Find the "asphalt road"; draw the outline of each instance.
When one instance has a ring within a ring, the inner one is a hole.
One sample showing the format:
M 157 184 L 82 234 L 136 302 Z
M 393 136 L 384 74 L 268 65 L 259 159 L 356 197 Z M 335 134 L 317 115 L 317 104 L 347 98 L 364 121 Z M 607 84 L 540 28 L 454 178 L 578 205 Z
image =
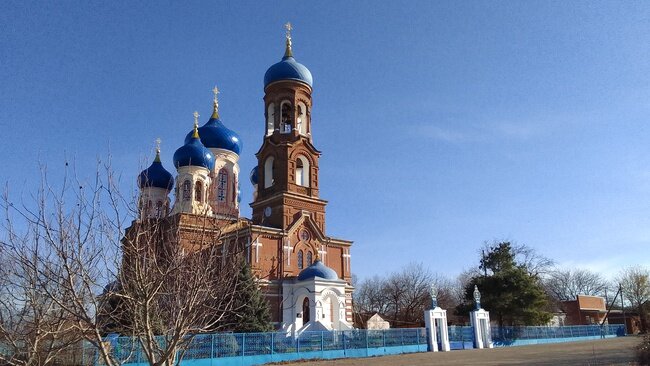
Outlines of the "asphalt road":
M 430 352 L 367 358 L 310 361 L 306 361 L 286 364 L 293 365 L 327 366 L 338 365 L 352 366 L 369 365 L 376 366 L 410 365 L 535 365 L 634 365 L 634 347 L 641 342 L 641 338 L 634 336 L 599 340 L 539 345 L 521 346 L 479 350 L 463 350 L 434 353 Z

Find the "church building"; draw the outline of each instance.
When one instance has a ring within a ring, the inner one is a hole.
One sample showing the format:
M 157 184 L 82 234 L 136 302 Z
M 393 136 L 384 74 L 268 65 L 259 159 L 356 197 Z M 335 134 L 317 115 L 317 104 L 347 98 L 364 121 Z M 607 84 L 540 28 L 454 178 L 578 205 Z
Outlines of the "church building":
M 199 114 L 194 112 L 194 129 L 188 133 L 182 146 L 173 155 L 176 178 L 163 167 L 158 149 L 154 162 L 139 175 L 140 199 L 139 204 L 141 219 L 169 219 L 176 225 L 180 236 L 178 245 L 187 245 L 200 220 L 207 218 L 211 226 L 207 230 L 219 231 L 222 252 L 226 258 L 228 251 L 236 246 L 245 248 L 245 256 L 257 278 L 269 304 L 275 328 L 297 335 L 307 330 L 344 330 L 352 328 L 352 323 L 350 241 L 329 236 L 326 232 L 325 208 L 328 203 L 319 196 L 319 159 L 321 152 L 314 146 L 311 120 L 313 80 L 311 72 L 294 58 L 291 35 L 291 25 L 287 23 L 285 54 L 281 60 L 269 67 L 264 76 L 264 120 L 262 142 L 256 153 L 258 164 L 251 170 L 250 180 L 254 187 L 251 219 L 240 217 L 239 162 L 242 143 L 237 133 L 226 127 L 219 114 L 218 89 L 214 90 L 213 113 L 206 123 L 199 127 Z M 174 190 L 173 202 L 168 196 Z

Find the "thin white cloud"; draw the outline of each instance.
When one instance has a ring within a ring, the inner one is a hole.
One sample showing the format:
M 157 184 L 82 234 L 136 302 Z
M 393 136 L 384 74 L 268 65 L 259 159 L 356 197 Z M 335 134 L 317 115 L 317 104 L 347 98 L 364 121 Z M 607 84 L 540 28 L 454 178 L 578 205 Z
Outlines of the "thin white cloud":
M 435 124 L 430 124 L 420 125 L 416 130 L 419 136 L 450 143 L 465 143 L 472 142 L 509 140 L 524 141 L 543 135 L 544 130 L 543 126 L 534 124 L 502 122 L 496 123 L 483 123 L 479 125 L 474 124 L 456 128 L 452 128 Z
M 433 125 L 421 125 L 417 130 L 418 135 L 433 139 L 451 143 L 458 143 L 472 141 L 476 138 L 473 134 L 465 132 L 443 128 L 439 126 Z

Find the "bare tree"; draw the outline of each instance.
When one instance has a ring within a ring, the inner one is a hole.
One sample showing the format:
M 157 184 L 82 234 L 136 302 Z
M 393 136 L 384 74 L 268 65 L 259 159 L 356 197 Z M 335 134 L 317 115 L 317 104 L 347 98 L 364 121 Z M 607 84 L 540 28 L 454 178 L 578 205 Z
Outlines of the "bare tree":
M 438 290 L 438 302 L 441 307 L 451 308 L 456 306 L 453 285 L 449 280 L 442 276 L 432 274 L 422 263 L 411 263 L 399 271 L 392 274 L 385 278 L 376 276 L 362 282 L 355 293 L 355 312 L 362 314 L 380 313 L 396 327 L 422 325 L 424 321 L 424 310 L 428 309 L 431 303 L 429 291 L 431 285 L 435 284 Z
M 80 338 L 66 314 L 60 307 L 45 294 L 48 286 L 52 292 L 57 285 L 48 281 L 44 274 L 48 272 L 48 264 L 51 254 L 40 245 L 35 225 L 28 225 L 21 235 L 6 223 L 11 222 L 8 206 L 4 205 L 3 227 L 6 237 L 0 240 L 0 364 L 15 365 L 41 365 L 50 364 L 57 360 L 74 358 L 77 343 Z M 7 191 L 4 195 L 6 203 Z M 79 360 L 69 360 L 74 362 Z
M 580 295 L 603 296 L 609 285 L 608 281 L 598 274 L 585 269 L 569 269 L 557 268 L 550 272 L 544 282 L 545 287 L 549 293 L 555 300 L 560 301 L 574 300 Z
M 639 266 L 633 266 L 623 269 L 617 279 L 620 284 L 624 296 L 638 312 L 641 320 L 641 332 L 648 332 L 648 308 L 650 305 L 650 271 L 646 268 Z
M 482 258 L 501 242 L 505 242 L 510 244 L 512 253 L 514 257 L 516 264 L 525 268 L 529 275 L 537 279 L 541 279 L 541 277 L 550 272 L 555 262 L 551 259 L 546 257 L 527 245 L 505 240 L 494 240 L 490 242 L 485 241 L 480 251 L 481 257 Z
M 25 227 L 31 229 L 23 235 L 25 243 L 41 266 L 27 266 L 26 270 L 37 279 L 43 304 L 50 305 L 53 310 L 45 313 L 59 314 L 67 334 L 82 338 L 94 347 L 103 363 L 110 366 L 133 361 L 128 358 L 136 351 L 143 354 L 150 365 L 174 365 L 179 362 L 197 334 L 221 329 L 226 313 L 239 310 L 231 308 L 237 277 L 238 256 L 243 249 L 237 241 L 225 252 L 221 229 L 225 223 L 209 217 L 176 215 L 161 219 L 141 219 L 138 213 L 137 199 L 120 194 L 119 182 L 108 164 L 99 169 L 91 181 L 72 180 L 66 173 L 62 186 L 55 188 L 49 185 L 44 169 L 43 182 L 34 202 L 18 206 L 6 195 L 2 206 L 22 220 L 6 219 L 9 232 L 18 233 Z M 107 331 L 116 327 L 128 338 L 120 344 L 122 353 L 118 354 L 106 337 Z M 179 230 L 182 221 L 189 230 Z M 2 327 L 12 324 L 3 318 Z M 41 312 L 38 321 L 45 319 Z

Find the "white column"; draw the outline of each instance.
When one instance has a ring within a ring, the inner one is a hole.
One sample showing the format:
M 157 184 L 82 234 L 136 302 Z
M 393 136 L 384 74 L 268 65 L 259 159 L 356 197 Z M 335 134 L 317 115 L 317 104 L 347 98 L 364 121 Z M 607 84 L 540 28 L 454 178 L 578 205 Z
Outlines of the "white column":
M 486 348 L 493 348 L 493 344 L 491 340 L 491 335 L 489 313 L 483 309 L 479 309 L 471 312 L 470 315 L 470 319 L 474 332 L 474 344 L 475 348 L 479 349 Z
M 428 310 L 425 311 L 425 324 L 427 331 L 429 351 L 435 352 L 442 351 L 450 351 L 450 347 L 448 333 L 446 310 L 441 309 L 439 306 L 434 309 Z M 438 329 L 440 334 L 440 340 L 438 340 Z M 438 344 L 440 341 L 440 350 Z

